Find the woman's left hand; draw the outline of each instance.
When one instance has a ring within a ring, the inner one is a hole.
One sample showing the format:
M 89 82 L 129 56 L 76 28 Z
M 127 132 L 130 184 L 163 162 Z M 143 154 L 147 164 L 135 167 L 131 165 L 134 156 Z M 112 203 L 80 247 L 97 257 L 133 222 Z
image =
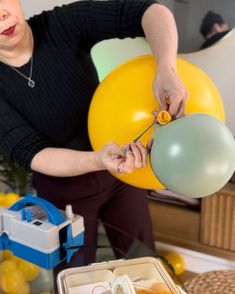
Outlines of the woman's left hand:
M 168 68 L 163 66 L 159 66 L 153 85 L 153 91 L 156 98 L 160 106 L 160 110 L 167 110 L 171 114 L 173 118 L 178 118 L 184 115 L 185 108 L 188 97 L 188 92 L 184 85 L 177 74 L 174 68 Z

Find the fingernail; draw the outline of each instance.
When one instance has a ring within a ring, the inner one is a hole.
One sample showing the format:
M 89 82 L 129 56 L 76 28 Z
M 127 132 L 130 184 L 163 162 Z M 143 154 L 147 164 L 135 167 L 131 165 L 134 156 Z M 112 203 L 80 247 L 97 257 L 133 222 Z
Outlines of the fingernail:
M 129 146 L 123 149 L 123 150 L 125 153 L 129 151 L 130 151 Z

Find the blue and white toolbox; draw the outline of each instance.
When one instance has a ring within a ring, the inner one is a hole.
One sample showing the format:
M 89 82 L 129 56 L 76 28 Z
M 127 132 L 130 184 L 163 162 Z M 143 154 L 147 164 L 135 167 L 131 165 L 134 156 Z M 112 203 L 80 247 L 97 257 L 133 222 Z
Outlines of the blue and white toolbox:
M 65 250 L 69 247 L 78 247 L 83 245 L 84 241 L 84 224 L 83 217 L 79 215 L 73 214 L 71 205 L 67 205 L 64 211 L 58 209 L 52 204 L 43 198 L 29 194 L 17 202 L 9 208 L 0 208 L 0 250 L 8 249 L 16 256 L 38 265 L 46 269 L 51 269 L 53 268 L 64 260 L 70 261 L 71 256 L 79 249 L 73 249 Z

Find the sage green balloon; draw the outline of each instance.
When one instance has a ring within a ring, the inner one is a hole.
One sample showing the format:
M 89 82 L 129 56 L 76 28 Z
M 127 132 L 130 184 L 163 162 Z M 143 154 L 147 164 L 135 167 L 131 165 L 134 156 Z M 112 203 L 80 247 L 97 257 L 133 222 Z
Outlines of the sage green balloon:
M 154 140 L 150 156 L 151 165 L 154 173 L 159 180 L 165 187 L 174 192 L 181 195 L 194 198 L 207 196 L 216 192 L 228 182 L 235 170 L 235 141 L 232 133 L 225 124 L 212 116 L 205 114 L 195 113 L 173 121 L 166 125 L 156 125 L 154 132 Z

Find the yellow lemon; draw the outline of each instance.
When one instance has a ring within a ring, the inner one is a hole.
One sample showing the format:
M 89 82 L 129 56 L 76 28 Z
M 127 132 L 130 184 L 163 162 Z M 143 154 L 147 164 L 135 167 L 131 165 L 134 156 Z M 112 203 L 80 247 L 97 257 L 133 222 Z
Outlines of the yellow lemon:
M 5 273 L 12 272 L 17 270 L 17 265 L 14 261 L 10 260 L 7 260 L 3 261 L 0 265 L 0 285 L 2 288 L 2 279 L 5 274 Z
M 31 281 L 35 279 L 39 274 L 40 268 L 36 265 L 27 261 L 23 260 L 20 260 L 18 264 L 18 270 L 23 274 L 25 281 Z
M 4 250 L 2 251 L 3 259 L 3 260 L 12 259 L 13 255 L 13 253 L 9 250 Z
M 21 287 L 20 291 L 13 294 L 30 294 L 30 285 L 26 282 L 25 281 Z
M 7 193 L 1 203 L 2 206 L 7 207 L 11 206 L 12 205 L 21 198 L 20 197 L 18 194 L 14 193 Z
M 15 271 L 4 272 L 1 278 L 1 282 L 2 290 L 7 293 L 16 294 L 28 294 L 30 293 L 30 289 L 28 284 L 24 281 L 24 277 L 22 273 L 17 270 L 13 270 Z
M 5 193 L 0 192 L 0 207 L 1 205 L 2 200 L 3 201 L 5 197 Z
M 17 268 L 17 265 L 15 261 L 11 260 L 4 260 L 0 265 L 0 277 L 3 273 L 8 272 L 14 270 L 18 269 Z
M 11 260 L 15 261 L 17 265 L 22 261 L 22 259 L 14 255 L 12 255 Z
M 0 262 L 2 262 L 4 258 L 3 253 L 3 251 L 4 250 L 0 251 Z
M 176 275 L 179 275 L 183 273 L 185 269 L 185 263 L 184 258 L 180 255 L 176 253 L 170 252 L 172 253 L 168 253 L 165 257 L 172 266 L 174 269 Z

